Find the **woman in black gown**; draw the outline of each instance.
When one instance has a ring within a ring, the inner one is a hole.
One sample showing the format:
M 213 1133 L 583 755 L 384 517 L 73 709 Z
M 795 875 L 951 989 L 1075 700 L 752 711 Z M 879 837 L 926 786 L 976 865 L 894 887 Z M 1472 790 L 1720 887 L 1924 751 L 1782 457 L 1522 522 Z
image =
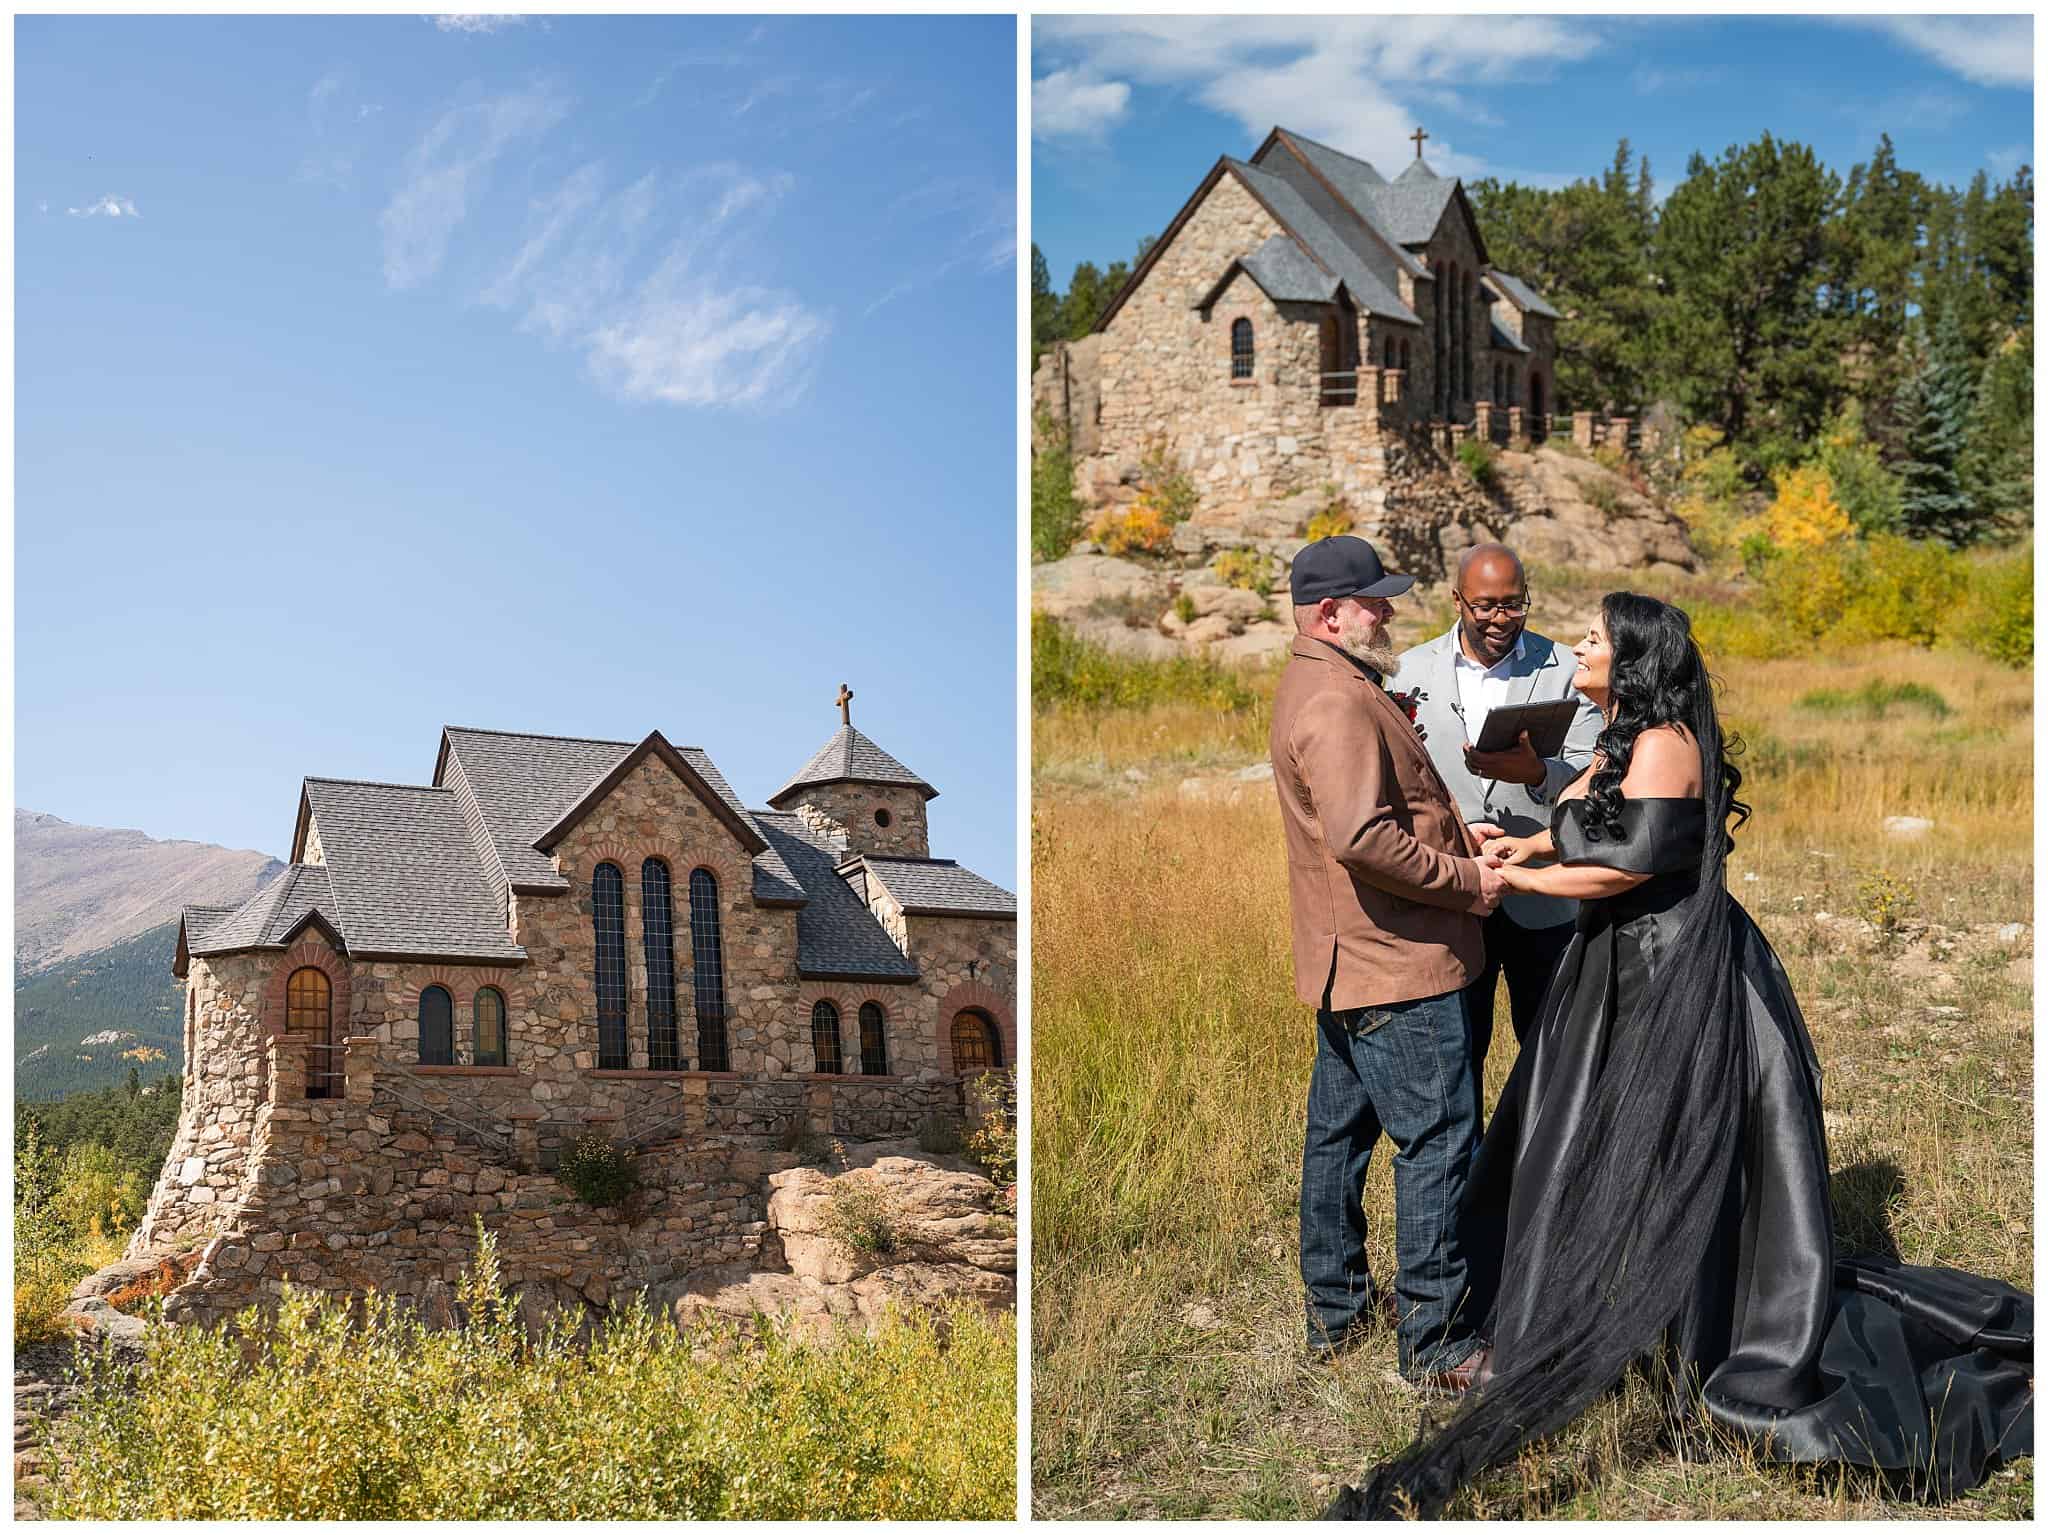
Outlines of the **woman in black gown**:
M 1580 898 L 1579 924 L 1475 1158 L 1461 1234 L 1473 1277 L 1470 1313 L 1487 1317 L 1491 1365 L 1448 1421 L 1340 1496 L 1330 1517 L 1435 1516 L 1458 1486 L 1571 1421 L 1644 1357 L 1659 1360 L 1689 1402 L 1754 1444 L 1760 1459 L 1872 1466 L 1937 1497 L 1968 1489 L 1998 1463 L 2032 1453 L 2032 1299 L 2014 1287 L 1958 1272 L 1835 1255 L 1818 1061 L 1779 959 L 1722 882 L 1729 819 L 1746 820 L 1738 772 L 1726 758 L 1706 669 L 1682 611 L 1648 597 L 1615 592 L 1581 645 L 1575 682 L 1607 717 L 1592 767 L 1560 797 L 1549 833 L 1488 843 L 1511 887 Z

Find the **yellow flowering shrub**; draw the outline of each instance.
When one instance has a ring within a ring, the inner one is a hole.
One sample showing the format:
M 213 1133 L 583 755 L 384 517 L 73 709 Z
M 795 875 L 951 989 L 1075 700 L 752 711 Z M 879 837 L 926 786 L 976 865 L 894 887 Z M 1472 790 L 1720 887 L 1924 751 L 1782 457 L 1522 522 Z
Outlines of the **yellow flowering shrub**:
M 1158 507 L 1142 498 L 1124 512 L 1104 511 L 1088 528 L 1089 537 L 1111 555 L 1134 553 L 1162 553 L 1171 546 L 1172 526 Z

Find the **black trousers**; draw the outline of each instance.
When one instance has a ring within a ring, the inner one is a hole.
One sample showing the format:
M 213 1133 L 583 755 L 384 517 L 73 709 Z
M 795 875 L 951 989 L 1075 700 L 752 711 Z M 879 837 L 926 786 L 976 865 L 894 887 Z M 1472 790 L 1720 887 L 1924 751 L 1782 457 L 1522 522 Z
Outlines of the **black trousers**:
M 1484 921 L 1485 968 L 1466 988 L 1467 1011 L 1472 1033 L 1473 1078 L 1481 1091 L 1485 1058 L 1492 1039 L 1496 985 L 1504 972 L 1508 983 L 1512 1027 L 1518 1045 L 1523 1042 L 1534 1023 L 1556 968 L 1577 926 L 1572 920 L 1547 928 L 1522 928 L 1503 909 L 1497 908 Z

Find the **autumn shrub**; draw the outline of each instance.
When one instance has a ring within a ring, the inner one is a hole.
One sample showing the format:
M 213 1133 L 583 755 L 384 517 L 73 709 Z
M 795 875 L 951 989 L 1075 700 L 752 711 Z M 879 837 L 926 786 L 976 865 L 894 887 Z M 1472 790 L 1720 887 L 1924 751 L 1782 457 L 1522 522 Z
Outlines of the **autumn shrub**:
M 1015 1515 L 1015 1319 L 966 1305 L 937 1318 L 891 1314 L 869 1336 L 851 1329 L 822 1345 L 771 1327 L 753 1344 L 715 1322 L 683 1332 L 638 1304 L 613 1311 L 582 1344 L 569 1317 L 558 1315 L 541 1339 L 529 1339 L 500 1280 L 493 1238 L 481 1234 L 476 1260 L 458 1288 L 468 1326 L 432 1333 L 388 1297 L 370 1296 L 353 1326 L 347 1305 L 288 1287 L 270 1319 L 252 1309 L 235 1320 L 237 1331 L 186 1326 L 157 1333 L 139 1364 L 96 1355 L 83 1360 L 82 1399 L 58 1422 L 46 1513 L 53 1518 L 383 1520 L 782 1519 L 1007 1520 Z
M 1879 534 L 1845 553 L 1851 591 L 1839 621 L 1829 638 L 1840 643 L 1858 644 L 1884 640 L 1897 640 L 1928 647 L 1936 643 L 1944 618 L 1967 591 L 1969 576 L 1967 564 L 1944 546 L 1931 542 L 1910 540 L 1894 534 Z
M 850 1253 L 866 1256 L 892 1253 L 898 1245 L 897 1212 L 885 1186 L 868 1170 L 857 1170 L 834 1180 L 828 1193 L 822 1227 L 824 1234 Z
M 15 1156 L 14 1252 L 14 1336 L 16 1348 L 65 1336 L 60 1316 L 76 1283 L 92 1271 L 93 1265 L 80 1256 L 75 1235 L 58 1212 L 56 1174 L 49 1155 L 32 1125 Z
M 1034 704 L 1068 704 L 1100 708 L 1143 708 L 1157 703 L 1186 702 L 1232 713 L 1249 709 L 1255 701 L 1255 693 L 1234 670 L 1204 657 L 1180 656 L 1162 660 L 1148 660 L 1114 653 L 1079 636 L 1046 614 L 1033 614 L 1031 631 L 1032 649 L 1031 684 Z
M 966 1139 L 967 1153 L 999 1187 L 1016 1182 L 1018 1153 L 1015 1077 L 1006 1072 L 989 1072 L 978 1079 L 972 1089 L 973 1102 L 970 1129 Z
M 2012 551 L 1990 556 L 1954 556 L 1967 572 L 1964 596 L 1941 617 L 1941 640 L 1973 651 L 2003 665 L 2017 669 L 2031 666 L 2033 654 L 2033 552 L 2030 542 Z
M 1138 505 L 1152 508 L 1169 527 L 1187 520 L 1199 506 L 1199 493 L 1191 476 L 1173 457 L 1163 438 L 1155 437 L 1148 442 L 1140 460 Z
M 1355 519 L 1347 502 L 1334 484 L 1325 485 L 1325 501 L 1323 507 L 1309 521 L 1306 531 L 1307 540 L 1314 541 L 1350 533 L 1355 525 Z
M 1141 500 L 1123 511 L 1105 510 L 1088 527 L 1088 537 L 1110 555 L 1124 555 L 1133 553 L 1160 554 L 1171 547 L 1172 525 L 1156 506 Z
M 1817 465 L 1808 465 L 1783 472 L 1775 479 L 1776 494 L 1750 530 L 1762 535 L 1774 551 L 1801 550 L 1823 547 L 1851 537 L 1854 530 L 1849 518 L 1835 500 L 1826 471 Z
M 1218 555 L 1212 567 L 1219 578 L 1228 586 L 1257 592 L 1261 596 L 1270 594 L 1273 584 L 1270 564 L 1262 554 L 1248 549 L 1229 549 Z

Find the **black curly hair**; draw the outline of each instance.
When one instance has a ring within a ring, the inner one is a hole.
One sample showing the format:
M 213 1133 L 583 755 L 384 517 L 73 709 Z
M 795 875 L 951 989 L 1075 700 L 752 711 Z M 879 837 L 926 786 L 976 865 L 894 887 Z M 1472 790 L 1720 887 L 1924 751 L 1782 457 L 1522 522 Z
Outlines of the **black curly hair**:
M 1689 730 L 1700 750 L 1710 825 L 1724 825 L 1732 813 L 1738 826 L 1749 818 L 1750 807 L 1736 798 L 1743 776 L 1730 759 L 1741 743 L 1724 741 L 1713 696 L 1713 684 L 1684 610 L 1652 597 L 1618 590 L 1604 596 L 1601 610 L 1611 650 L 1608 722 L 1595 743 L 1602 761 L 1592 775 L 1586 798 L 1585 825 L 1589 840 L 1622 836 L 1622 782 L 1628 772 L 1637 738 L 1645 730 L 1677 722 Z

